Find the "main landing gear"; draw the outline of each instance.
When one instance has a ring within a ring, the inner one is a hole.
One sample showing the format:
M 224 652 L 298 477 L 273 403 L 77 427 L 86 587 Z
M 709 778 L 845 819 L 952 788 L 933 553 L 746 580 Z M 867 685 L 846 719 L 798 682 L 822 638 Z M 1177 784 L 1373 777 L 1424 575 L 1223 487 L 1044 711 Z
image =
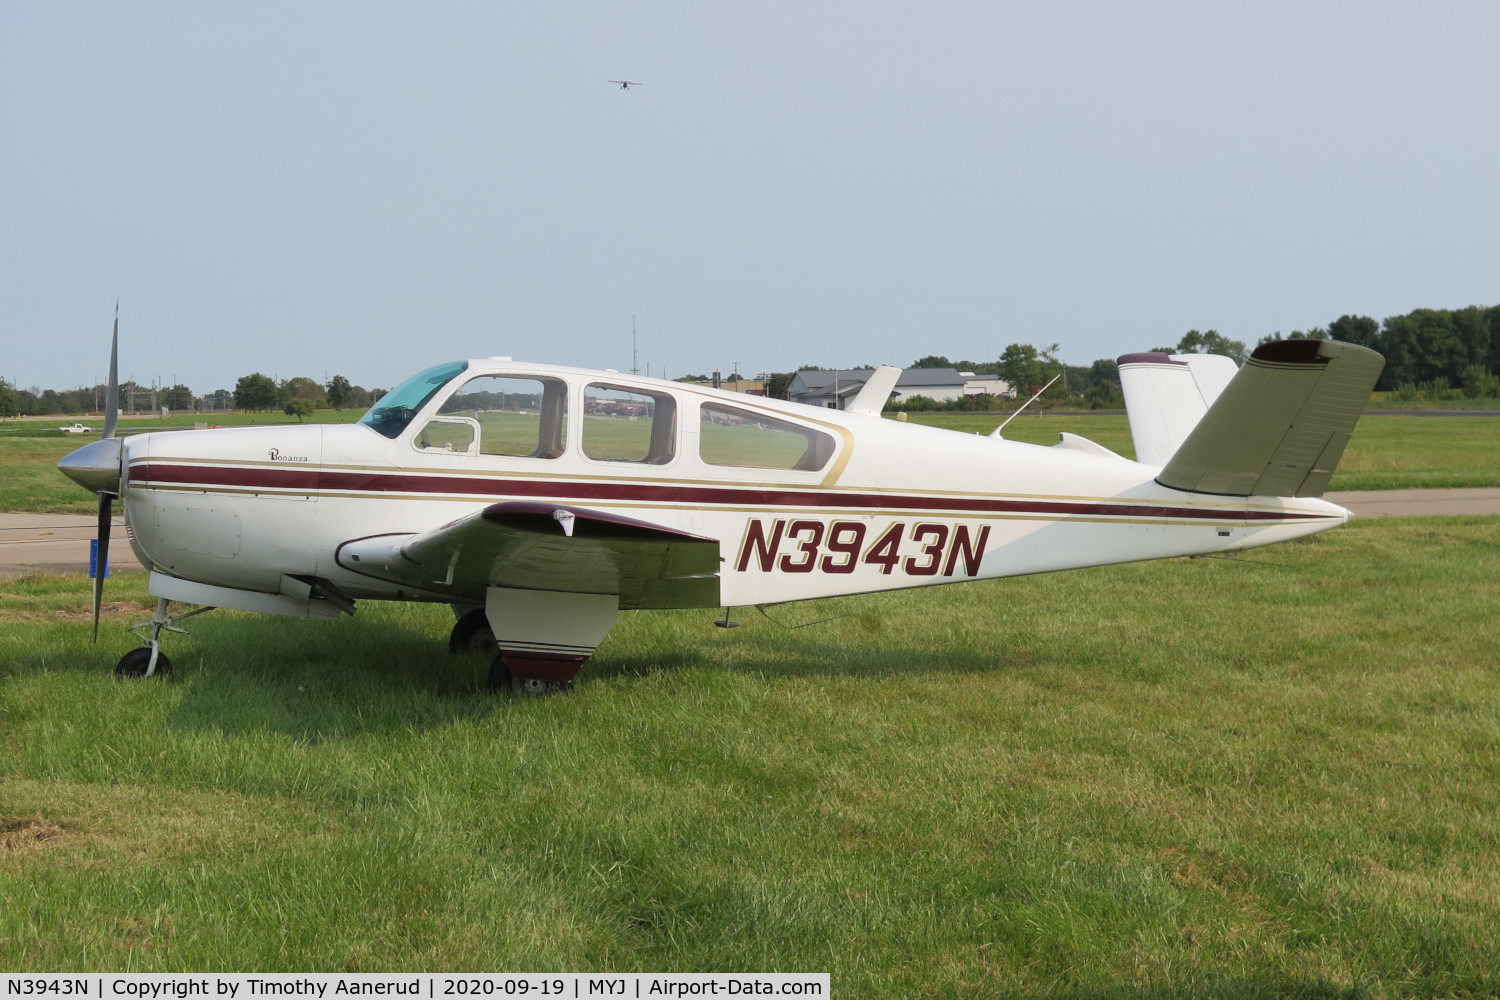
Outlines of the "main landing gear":
M 136 679 L 171 674 L 172 664 L 168 657 L 160 651 L 160 633 L 164 631 L 187 635 L 187 630 L 177 626 L 178 622 L 215 609 L 211 607 L 201 607 L 176 617 L 166 614 L 169 602 L 164 598 L 159 598 L 152 620 L 131 626 L 130 631 L 149 645 L 132 650 L 120 659 L 115 669 L 117 679 Z M 149 636 L 143 631 L 149 627 Z
M 505 653 L 501 652 L 496 655 L 490 666 L 488 678 L 488 685 L 491 690 L 500 690 L 506 687 L 519 694 L 538 696 L 570 693 L 574 689 L 575 681 L 573 677 L 562 679 L 546 679 L 535 677 L 519 677 L 512 674 L 511 665 Z M 581 663 L 573 667 L 575 673 Z
M 492 657 L 487 680 L 489 689 L 536 695 L 562 694 L 573 689 L 575 677 L 615 622 L 619 600 L 613 595 L 544 592 L 492 587 L 487 590 L 485 608 L 455 606 L 458 617 L 450 635 L 450 652 L 486 655 Z
M 491 660 L 487 681 L 488 688 L 493 691 L 508 690 L 519 690 L 516 679 L 511 675 L 505 656 L 500 650 L 485 612 L 483 608 L 469 611 L 459 616 L 450 634 L 449 643 L 450 653 L 456 655 L 470 654 L 485 656 Z
M 512 673 L 510 661 L 496 640 L 484 609 L 475 609 L 461 615 L 450 633 L 449 650 L 454 655 L 468 654 L 481 655 L 491 658 L 486 687 L 493 691 L 509 690 L 519 694 L 548 695 L 570 692 L 574 686 L 574 679 L 550 680 L 534 677 L 519 677 Z

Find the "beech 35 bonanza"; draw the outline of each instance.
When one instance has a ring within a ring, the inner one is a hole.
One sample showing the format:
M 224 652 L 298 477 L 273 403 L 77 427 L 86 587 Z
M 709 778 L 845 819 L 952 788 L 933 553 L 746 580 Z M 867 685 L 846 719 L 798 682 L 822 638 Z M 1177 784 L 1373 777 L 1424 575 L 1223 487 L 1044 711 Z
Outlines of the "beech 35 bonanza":
M 494 650 L 489 685 L 540 693 L 566 689 L 624 610 L 750 606 L 1196 554 L 1226 553 L 1304 536 L 1347 522 L 1349 511 L 1320 499 L 1384 361 L 1373 351 L 1332 341 L 1294 340 L 1260 346 L 1244 366 L 1210 355 L 1127 354 L 1120 366 L 1137 461 L 1069 433 L 1051 448 L 891 421 L 879 416 L 900 370 L 880 367 L 845 410 L 824 409 L 644 377 L 487 358 L 437 365 L 401 383 L 354 424 L 231 428 L 114 436 L 116 365 L 112 355 L 105 435 L 61 460 L 61 471 L 99 495 L 100 544 L 106 547 L 112 500 L 122 498 L 131 543 L 158 601 L 146 644 L 118 662 L 119 676 L 147 676 L 171 670 L 158 640 L 185 618 L 213 607 L 332 619 L 365 599 L 439 602 L 454 608 L 451 650 Z M 94 580 L 96 637 L 102 580 Z M 174 616 L 171 602 L 200 607 Z

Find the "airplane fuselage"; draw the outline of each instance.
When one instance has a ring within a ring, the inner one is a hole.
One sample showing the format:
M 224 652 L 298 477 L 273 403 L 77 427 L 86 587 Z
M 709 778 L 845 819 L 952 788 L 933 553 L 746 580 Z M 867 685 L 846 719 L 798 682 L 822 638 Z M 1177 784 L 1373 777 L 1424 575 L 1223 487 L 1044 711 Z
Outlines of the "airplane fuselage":
M 1313 498 L 1217 497 L 1169 489 L 1154 481 L 1158 471 L 1075 439 L 1066 446 L 1036 446 L 628 375 L 489 359 L 473 362 L 397 422 L 248 428 L 140 434 L 125 440 L 123 498 L 133 546 L 143 564 L 166 577 L 248 592 L 294 594 L 308 577 L 326 581 L 351 598 L 425 600 L 474 606 L 477 600 L 434 579 L 420 587 L 367 571 L 347 555 L 358 540 L 428 532 L 498 503 L 521 501 L 606 512 L 719 543 L 717 600 L 693 599 L 692 606 L 764 604 L 1157 558 L 1230 551 L 1292 539 L 1345 522 L 1345 509 Z M 482 380 L 510 392 L 468 390 Z

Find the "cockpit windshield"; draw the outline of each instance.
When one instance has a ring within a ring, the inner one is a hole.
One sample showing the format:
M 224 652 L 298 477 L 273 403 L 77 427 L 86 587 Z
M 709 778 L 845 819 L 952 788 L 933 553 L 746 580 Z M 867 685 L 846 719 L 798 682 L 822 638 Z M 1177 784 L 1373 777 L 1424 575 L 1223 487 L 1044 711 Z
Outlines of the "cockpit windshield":
M 426 403 L 444 386 L 467 368 L 467 362 L 451 362 L 429 368 L 406 380 L 379 399 L 359 421 L 388 438 L 394 439 L 400 435 Z

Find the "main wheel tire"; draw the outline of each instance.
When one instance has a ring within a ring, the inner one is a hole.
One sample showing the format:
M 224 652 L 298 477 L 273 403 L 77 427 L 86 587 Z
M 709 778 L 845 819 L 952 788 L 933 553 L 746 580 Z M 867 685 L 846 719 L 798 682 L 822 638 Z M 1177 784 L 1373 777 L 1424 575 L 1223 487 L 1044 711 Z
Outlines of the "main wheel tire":
M 536 679 L 528 679 L 514 678 L 512 682 L 513 690 L 519 694 L 541 697 L 570 693 L 574 687 L 574 681 L 570 679 L 566 681 L 548 681 Z
M 476 609 L 467 613 L 456 622 L 450 634 L 449 647 L 451 654 L 478 653 L 493 656 L 498 652 L 497 644 L 484 609 Z
M 141 647 L 131 651 L 121 658 L 115 669 L 116 679 L 138 679 L 146 677 L 152 651 L 149 647 Z M 151 676 L 165 676 L 171 673 L 172 665 L 167 656 L 158 652 L 154 671 Z
M 503 653 L 497 653 L 490 665 L 487 681 L 488 688 L 492 691 L 505 691 L 512 690 L 514 682 L 507 662 Z

